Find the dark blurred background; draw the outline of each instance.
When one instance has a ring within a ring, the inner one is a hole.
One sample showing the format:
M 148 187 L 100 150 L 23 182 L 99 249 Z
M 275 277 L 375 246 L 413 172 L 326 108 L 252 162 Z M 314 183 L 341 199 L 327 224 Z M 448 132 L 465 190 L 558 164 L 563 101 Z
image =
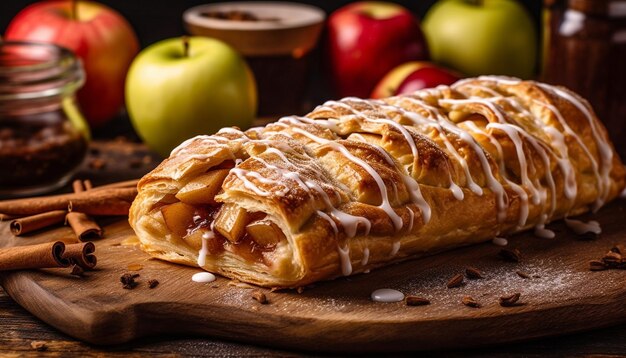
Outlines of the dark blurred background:
M 180 35 L 184 33 L 182 14 L 188 8 L 197 5 L 222 1 L 193 0 L 177 1 L 172 0 L 166 1 L 142 0 L 98 0 L 98 2 L 106 4 L 122 13 L 133 25 L 143 47 L 163 39 Z M 3 34 L 6 27 L 14 15 L 26 6 L 37 1 L 31 0 L 0 0 L 0 28 Z M 425 0 L 399 1 L 389 0 L 403 5 L 422 17 L 426 11 L 437 0 Z M 339 1 L 294 1 L 314 5 L 322 8 L 328 13 L 344 5 L 355 1 L 341 0 Z M 530 11 L 538 26 L 542 2 L 538 0 L 520 0 Z
M 180 36 L 186 33 L 183 24 L 182 16 L 184 11 L 194 6 L 208 3 L 227 2 L 229 1 L 189 0 L 180 1 L 168 0 L 95 0 L 120 12 L 132 25 L 139 38 L 142 48 L 167 38 Z M 289 113 L 294 114 L 304 114 L 310 110 L 317 104 L 336 97 L 324 66 L 324 41 L 325 33 L 323 33 L 317 48 L 311 54 L 312 65 L 309 72 L 309 82 L 306 86 L 302 113 Z M 137 141 L 138 139 L 126 115 L 123 111 L 118 117 L 106 126 L 94 129 L 93 134 L 95 138 L 110 138 L 123 135 Z M 4 33 L 11 19 L 21 10 L 38 0 L 0 0 L 0 33 Z M 421 19 L 427 11 L 437 0 L 418 0 L 408 1 L 386 0 L 400 4 L 411 10 Z M 329 1 L 302 1 L 292 0 L 290 1 L 310 4 L 322 8 L 328 14 L 345 5 L 354 2 L 349 0 Z M 537 29 L 539 29 L 542 0 L 519 0 L 528 10 L 535 21 Z M 537 36 L 541 36 L 541 32 L 537 30 Z M 265 118 L 271 120 L 272 116 Z

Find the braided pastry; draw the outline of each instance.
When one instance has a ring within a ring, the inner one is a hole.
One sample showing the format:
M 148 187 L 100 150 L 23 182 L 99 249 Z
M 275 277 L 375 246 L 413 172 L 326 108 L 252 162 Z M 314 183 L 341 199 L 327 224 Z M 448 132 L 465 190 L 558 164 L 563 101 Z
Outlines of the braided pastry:
M 482 77 L 379 101 L 353 98 L 326 102 L 304 117 L 285 117 L 262 128 L 253 128 L 244 132 L 226 127 L 216 134 L 189 139 L 173 151 L 172 155 L 139 182 L 139 193 L 131 208 L 130 221 L 146 252 L 164 260 L 194 266 L 247 282 L 270 287 L 297 287 L 319 280 L 354 274 L 435 251 L 475 243 L 533 228 L 538 236 L 551 237 L 555 234 L 544 226 L 551 221 L 597 209 L 620 194 L 625 185 L 625 169 L 609 140 L 605 129 L 586 101 L 566 89 L 535 82 L 501 77 Z

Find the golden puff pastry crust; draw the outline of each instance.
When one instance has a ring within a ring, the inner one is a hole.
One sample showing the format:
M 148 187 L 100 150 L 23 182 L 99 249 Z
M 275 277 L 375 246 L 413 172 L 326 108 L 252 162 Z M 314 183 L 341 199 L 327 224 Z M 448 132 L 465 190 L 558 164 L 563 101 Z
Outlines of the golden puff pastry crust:
M 320 280 L 354 274 L 428 253 L 479 242 L 533 228 L 538 236 L 551 237 L 555 234 L 544 227 L 551 221 L 597 209 L 617 196 L 625 187 L 625 170 L 607 136 L 606 130 L 585 100 L 566 89 L 545 84 L 502 77 L 482 77 L 460 81 L 455 84 L 379 100 L 351 98 L 326 102 L 304 117 L 290 116 L 263 127 L 244 131 L 226 127 L 214 135 L 191 138 L 173 151 L 172 155 L 139 182 L 139 193 L 131 208 L 130 221 L 146 252 L 159 258 L 204 269 L 253 284 L 272 287 L 298 287 Z

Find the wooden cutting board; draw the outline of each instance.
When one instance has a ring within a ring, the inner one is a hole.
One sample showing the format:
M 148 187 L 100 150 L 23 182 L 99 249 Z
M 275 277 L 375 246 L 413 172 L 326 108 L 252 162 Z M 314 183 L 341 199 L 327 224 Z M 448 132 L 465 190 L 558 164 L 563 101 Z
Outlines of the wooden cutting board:
M 500 248 L 490 243 L 455 250 L 377 270 L 367 274 L 320 283 L 300 294 L 294 291 L 266 292 L 271 303 L 262 305 L 252 299 L 253 289 L 235 286 L 223 277 L 208 285 L 191 282 L 191 276 L 199 270 L 151 259 L 132 243 L 134 233 L 123 219 L 105 227 L 107 238 L 97 242 L 98 269 L 82 278 L 71 276 L 66 268 L 0 274 L 0 283 L 17 302 L 42 320 L 74 337 L 96 344 L 115 344 L 154 334 L 203 335 L 291 349 L 325 351 L 392 351 L 470 347 L 509 342 L 591 329 L 626 322 L 626 270 L 588 271 L 588 261 L 602 257 L 615 243 L 626 244 L 626 200 L 621 199 L 592 216 L 602 224 L 603 233 L 598 240 L 585 241 L 568 231 L 561 221 L 550 226 L 557 231 L 557 239 L 547 240 L 526 233 L 509 239 L 509 248 L 520 248 L 523 255 L 521 263 L 504 262 L 497 255 Z M 411 307 L 402 303 L 377 303 L 370 300 L 371 292 L 380 288 L 391 288 L 428 298 L 432 302 L 429 306 Z M 59 228 L 29 237 L 15 238 L 10 234 L 6 223 L 0 223 L 0 246 L 14 246 L 72 237 L 69 228 Z M 483 271 L 485 279 L 466 281 L 462 287 L 449 289 L 444 286 L 450 277 L 463 271 L 468 266 L 475 266 Z M 124 290 L 118 278 L 128 270 L 128 266 L 141 266 L 138 288 Z M 505 308 L 498 305 L 498 297 L 516 292 L 521 293 L 521 306 Z M 459 302 L 469 294 L 482 304 L 483 308 L 469 308 Z M 147 281 L 156 278 L 161 284 L 149 290 Z M 527 272 L 532 278 L 522 279 L 515 271 Z

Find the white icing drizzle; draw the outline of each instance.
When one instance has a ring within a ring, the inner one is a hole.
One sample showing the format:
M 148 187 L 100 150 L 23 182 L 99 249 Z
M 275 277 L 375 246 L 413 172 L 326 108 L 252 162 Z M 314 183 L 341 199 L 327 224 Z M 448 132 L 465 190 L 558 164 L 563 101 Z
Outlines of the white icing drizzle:
M 455 198 L 455 199 L 459 200 L 459 201 L 464 199 L 464 194 L 461 188 L 455 183 L 451 181 L 451 185 L 450 185 L 449 189 L 452 193 Z
M 392 246 L 392 251 L 391 249 L 390 256 L 392 257 L 396 255 L 399 251 L 401 246 L 401 242 L 399 241 L 395 241 Z
M 577 234 L 584 234 L 588 232 L 599 234 L 602 232 L 599 222 L 593 220 L 585 222 L 578 220 L 565 218 L 565 222 L 568 227 Z
M 352 265 L 349 253 L 350 252 L 350 248 L 348 244 L 343 248 L 338 245 L 338 251 L 340 258 L 342 273 L 345 277 L 351 275 L 352 271 Z
M 408 232 L 411 232 L 413 228 L 414 224 L 414 215 L 415 215 L 412 209 L 408 207 L 407 208 L 407 209 L 409 213 L 409 223 Z
M 195 141 L 199 141 L 208 142 L 212 144 L 219 145 L 225 145 L 226 139 L 218 136 L 212 135 L 201 135 L 194 137 L 190 138 L 184 141 L 178 146 L 171 151 L 170 156 L 176 156 L 182 154 L 186 152 L 188 146 Z
M 361 261 L 361 265 L 364 266 L 368 264 L 369 260 L 370 251 L 367 247 L 363 249 L 363 257 Z
M 570 102 L 584 114 L 588 121 L 590 127 L 601 158 L 600 175 L 602 179 L 598 182 L 600 192 L 594 206 L 594 211 L 597 211 L 605 202 L 609 194 L 611 181 L 610 178 L 610 171 L 612 167 L 613 153 L 608 140 L 601 135 L 602 130 L 599 127 L 598 123 L 594 119 L 588 107 L 579 100 L 573 95 L 562 89 L 544 84 L 537 84 L 543 88 L 548 88 L 555 92 L 556 94 Z
M 522 187 L 509 179 L 506 174 L 503 151 L 501 145 L 490 133 L 483 131 L 470 121 L 468 121 L 463 124 L 475 132 L 486 136 L 495 147 L 499 158 L 499 168 L 500 174 L 510 188 L 518 195 L 520 202 L 520 210 L 518 218 L 518 226 L 523 227 L 526 223 L 529 212 L 529 206 L 528 195 Z
M 334 220 L 328 215 L 325 212 L 318 210 L 316 213 L 321 217 L 328 222 L 333 230 L 334 234 L 337 235 L 339 231 Z
M 406 96 L 392 98 L 395 99 L 406 100 L 413 103 L 428 109 L 438 118 L 438 121 L 420 115 L 414 112 L 412 116 L 407 116 L 407 118 L 411 119 L 415 125 L 423 125 L 434 128 L 438 131 L 439 137 L 442 140 L 448 151 L 460 164 L 463 169 L 469 189 L 477 195 L 482 195 L 482 188 L 475 183 L 471 175 L 466 159 L 462 156 L 459 153 L 446 136 L 443 127 L 441 123 L 447 121 L 447 119 L 441 115 L 437 109 L 432 107 L 413 97 Z M 450 188 L 457 200 L 463 200 L 464 196 L 462 190 L 451 180 Z M 446 127 L 446 130 L 451 130 L 453 133 L 458 134 L 459 130 L 453 130 L 457 127 L 453 124 Z
M 366 162 L 355 156 L 347 150 L 344 146 L 339 143 L 330 141 L 316 136 L 303 130 L 296 131 L 323 145 L 327 145 L 331 149 L 340 152 L 345 157 L 356 164 L 362 167 L 376 182 L 382 197 L 382 203 L 378 207 L 384 210 L 392 222 L 396 231 L 399 231 L 403 226 L 402 218 L 395 212 L 391 205 L 386 186 L 381 176 Z M 293 128 L 294 131 L 299 128 Z
M 308 187 L 314 190 L 320 194 L 324 201 L 328 210 L 330 211 L 331 215 L 337 219 L 343 227 L 347 237 L 351 238 L 355 236 L 360 223 L 365 229 L 364 235 L 368 235 L 371 228 L 371 222 L 367 219 L 363 217 L 351 215 L 339 210 L 333 206 L 326 192 L 315 182 L 307 180 L 305 183 Z
M 208 283 L 212 282 L 216 280 L 216 276 L 211 273 L 207 272 L 201 272 L 194 274 L 192 277 L 192 281 L 200 283 Z
M 428 223 L 431 217 L 431 209 L 427 202 L 423 198 L 419 185 L 415 179 L 400 169 L 399 174 L 401 175 L 403 182 L 407 189 L 413 203 L 419 207 L 423 217 L 424 223 Z M 311 124 L 316 124 L 331 130 L 336 131 L 337 127 L 336 121 L 326 120 L 315 120 L 304 117 L 296 117 L 292 116 L 288 118 L 290 122 L 299 121 L 305 122 Z M 304 135 L 310 139 L 320 144 L 325 144 L 331 142 L 299 128 L 292 128 L 294 132 Z M 375 144 L 367 143 L 380 153 L 391 166 L 396 167 L 396 165 L 385 149 Z M 397 125 L 405 133 L 405 137 L 409 143 L 415 149 L 413 153 L 416 158 L 418 154 L 416 146 L 410 134 L 406 129 L 397 123 L 389 120 L 394 126 Z M 330 104 L 337 103 L 343 107 L 347 107 L 344 103 L 333 101 L 329 101 L 325 104 Z M 395 192 L 397 198 L 395 183 L 393 183 Z M 360 112 L 356 112 L 359 116 L 363 116 Z M 329 111 L 332 108 L 328 107 Z
M 499 123 L 489 123 L 486 129 L 494 128 L 499 129 L 505 132 L 513 142 L 515 146 L 516 152 L 520 166 L 520 170 L 522 185 L 526 187 L 531 193 L 530 197 L 535 205 L 539 204 L 540 197 L 539 196 L 539 191 L 528 177 L 528 165 L 523 148 L 523 143 L 519 135 L 519 132 L 511 125 Z
M 558 96 L 574 105 L 579 111 L 585 115 L 592 132 L 593 137 L 599 152 L 601 165 L 598 166 L 597 162 L 590 153 L 589 149 L 578 135 L 571 130 L 557 109 L 553 106 L 547 103 L 540 103 L 548 108 L 554 113 L 567 134 L 574 137 L 591 161 L 597 181 L 598 190 L 599 194 L 593 208 L 595 212 L 604 204 L 610 192 L 610 171 L 612 167 L 612 161 L 613 153 L 608 142 L 604 137 L 598 123 L 594 120 L 590 110 L 585 104 L 574 95 L 565 90 L 558 87 L 542 83 L 534 83 L 538 86 L 545 90 L 553 92 Z M 481 76 L 478 80 L 491 81 L 501 84 L 510 85 L 518 84 L 521 80 L 495 76 Z M 462 82 L 461 80 L 457 85 Z
M 238 177 L 243 183 L 244 187 L 252 191 L 256 194 L 260 196 L 266 197 L 271 195 L 272 193 L 268 191 L 263 190 L 253 183 L 247 178 L 248 175 L 257 178 L 255 179 L 260 179 L 261 177 L 258 173 L 245 170 L 238 168 L 231 168 L 230 172 Z
M 558 164 L 564 177 L 564 196 L 571 201 L 573 201 L 577 194 L 577 185 L 575 171 L 571 162 L 569 159 L 568 148 L 565 142 L 565 136 L 554 127 L 547 127 L 543 129 L 550 138 L 552 147 L 555 148 L 558 153 L 555 157 Z
M 200 250 L 199 250 L 197 262 L 200 267 L 203 267 L 206 263 L 206 257 L 208 253 L 208 248 L 207 246 L 208 240 L 214 239 L 215 237 L 214 233 L 211 231 L 209 231 L 204 233 L 201 237 L 202 241 L 202 245 Z
M 540 219 L 540 223 L 535 226 L 534 234 L 538 237 L 547 239 L 551 239 L 555 237 L 555 234 L 552 230 L 545 228 L 545 223 L 548 219 L 548 215 L 544 213 L 544 214 L 541 215 Z
M 404 300 L 404 294 L 397 290 L 384 288 L 382 289 L 378 289 L 371 293 L 371 299 L 376 302 L 388 303 L 395 302 L 400 302 Z

